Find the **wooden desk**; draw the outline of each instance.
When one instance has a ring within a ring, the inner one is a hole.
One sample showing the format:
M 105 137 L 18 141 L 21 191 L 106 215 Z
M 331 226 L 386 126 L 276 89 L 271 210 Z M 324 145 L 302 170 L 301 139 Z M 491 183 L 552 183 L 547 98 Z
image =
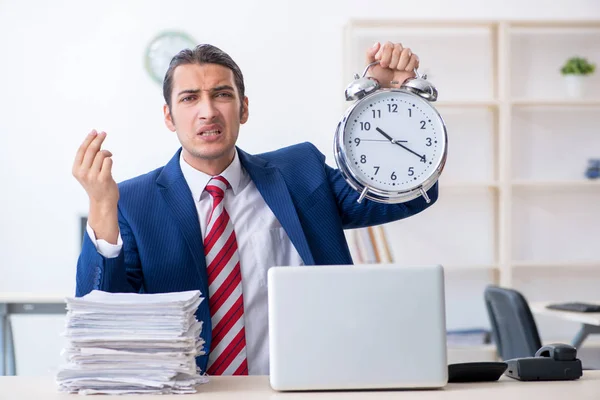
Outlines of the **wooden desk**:
M 12 329 L 10 321 L 10 316 L 14 314 L 65 314 L 66 310 L 65 295 L 25 293 L 20 293 L 0 292 L 0 376 L 5 375 L 16 375 L 16 367 Z M 0 399 L 3 399 L 1 393 Z
M 563 311 L 548 309 L 547 305 L 561 302 L 558 301 L 549 301 L 545 302 L 532 302 L 530 306 L 532 313 L 540 315 L 545 315 L 581 323 L 581 328 L 573 339 L 571 344 L 576 348 L 579 349 L 589 334 L 600 333 L 600 313 L 590 313 Z M 600 304 L 600 301 L 594 301 L 593 304 Z
M 212 377 L 209 383 L 199 386 L 199 393 L 186 395 L 134 395 L 116 396 L 120 399 L 141 400 L 173 399 L 183 400 L 208 400 L 213 399 L 230 400 L 255 400 L 262 399 L 279 400 L 312 399 L 343 400 L 376 399 L 426 400 L 430 399 L 481 400 L 531 399 L 535 398 L 548 399 L 592 399 L 597 400 L 600 395 L 600 371 L 584 371 L 583 377 L 575 381 L 529 382 L 521 382 L 504 376 L 497 382 L 461 384 L 448 384 L 445 388 L 436 390 L 360 391 L 314 392 L 295 392 L 289 393 L 272 391 L 267 376 L 235 377 Z M 0 377 L 0 400 L 62 400 L 78 398 L 80 396 L 58 393 L 56 384 L 52 378 Z

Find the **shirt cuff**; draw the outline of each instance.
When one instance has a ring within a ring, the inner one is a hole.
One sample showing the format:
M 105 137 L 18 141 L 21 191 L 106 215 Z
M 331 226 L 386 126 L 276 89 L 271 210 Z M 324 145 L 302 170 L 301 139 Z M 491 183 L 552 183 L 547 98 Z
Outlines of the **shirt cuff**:
M 119 231 L 118 237 L 116 245 L 108 243 L 106 240 L 101 239 L 97 240 L 95 234 L 93 230 L 88 223 L 86 227 L 87 234 L 94 245 L 99 254 L 106 258 L 115 258 L 119 255 L 122 248 L 123 242 Z

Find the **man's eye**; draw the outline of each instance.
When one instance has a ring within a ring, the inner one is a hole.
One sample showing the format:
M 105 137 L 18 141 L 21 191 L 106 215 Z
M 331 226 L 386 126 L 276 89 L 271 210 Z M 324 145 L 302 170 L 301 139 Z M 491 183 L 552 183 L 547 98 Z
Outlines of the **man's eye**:
M 180 100 L 183 102 L 188 102 L 194 99 L 194 96 L 187 96 L 183 98 Z
M 234 96 L 230 93 L 226 92 L 221 92 L 217 94 L 217 97 L 232 97 Z

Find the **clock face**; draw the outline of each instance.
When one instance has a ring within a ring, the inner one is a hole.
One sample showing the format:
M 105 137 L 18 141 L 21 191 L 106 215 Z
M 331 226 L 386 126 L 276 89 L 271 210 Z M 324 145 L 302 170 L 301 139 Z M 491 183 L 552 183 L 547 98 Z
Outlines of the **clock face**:
M 373 188 L 388 192 L 408 191 L 420 186 L 432 176 L 444 161 L 446 146 L 446 133 L 443 121 L 437 112 L 426 100 L 400 90 L 382 90 L 365 97 L 357 103 L 348 116 L 343 135 L 348 166 L 356 177 L 362 182 Z
M 171 60 L 178 52 L 186 48 L 191 48 L 195 47 L 195 41 L 185 33 L 179 32 L 164 32 L 154 38 L 148 46 L 145 57 L 146 68 L 152 79 L 161 84 L 162 83 Z

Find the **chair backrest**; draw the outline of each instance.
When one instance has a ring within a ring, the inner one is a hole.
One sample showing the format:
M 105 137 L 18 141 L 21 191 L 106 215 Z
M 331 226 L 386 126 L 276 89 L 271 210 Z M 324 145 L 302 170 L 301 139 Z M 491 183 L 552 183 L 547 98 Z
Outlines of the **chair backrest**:
M 492 335 L 497 347 L 498 355 L 504 360 L 522 357 L 532 357 L 541 346 L 541 341 L 536 324 L 527 302 L 523 295 L 515 290 L 491 285 L 486 287 L 484 294 L 485 301 L 492 328 Z

